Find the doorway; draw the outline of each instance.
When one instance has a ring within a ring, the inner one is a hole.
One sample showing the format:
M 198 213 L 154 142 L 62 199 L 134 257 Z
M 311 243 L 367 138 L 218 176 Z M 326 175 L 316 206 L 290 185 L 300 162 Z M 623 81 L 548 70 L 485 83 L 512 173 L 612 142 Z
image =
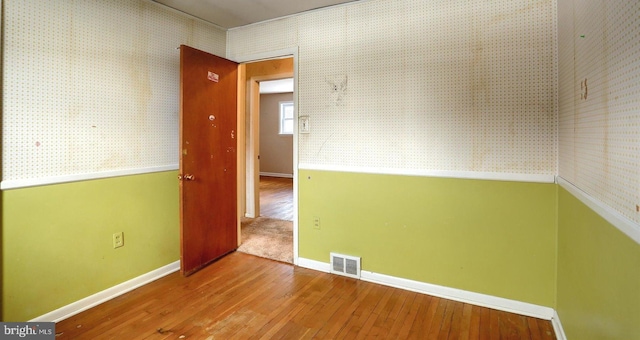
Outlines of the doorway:
M 293 212 L 292 205 L 293 190 L 292 185 L 293 179 L 279 177 L 261 176 L 259 185 L 260 189 L 261 216 L 254 218 L 242 218 L 241 223 L 241 243 L 237 250 L 246 253 L 282 262 L 293 263 L 293 222 L 291 216 Z
M 260 88 L 276 80 L 291 79 L 291 86 L 295 75 L 295 57 L 287 57 L 242 63 L 241 82 L 246 86 L 245 93 L 244 109 L 245 132 L 244 181 L 245 187 L 240 191 L 244 197 L 239 202 L 241 225 L 239 231 L 240 240 L 238 250 L 284 262 L 297 263 L 297 209 L 295 188 L 297 156 L 297 114 L 287 116 L 288 120 L 289 134 L 281 132 L 280 102 L 290 102 L 295 109 L 295 90 L 292 85 L 290 90 L 263 90 L 261 95 Z

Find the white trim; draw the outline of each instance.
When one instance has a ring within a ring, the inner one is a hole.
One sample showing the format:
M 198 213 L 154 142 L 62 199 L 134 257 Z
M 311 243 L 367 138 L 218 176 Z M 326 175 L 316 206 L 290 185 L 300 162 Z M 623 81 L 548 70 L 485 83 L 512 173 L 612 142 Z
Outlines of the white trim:
M 300 257 L 299 259 L 298 257 L 298 263 L 297 265 L 301 267 L 318 271 L 328 273 L 330 273 L 330 264 L 328 263 L 317 261 Z
M 265 52 L 248 55 L 236 55 L 232 56 L 229 52 L 229 46 L 227 46 L 226 59 L 228 59 L 240 63 L 253 62 L 271 59 L 288 58 L 292 56 L 294 57 L 294 98 L 295 98 L 295 93 L 297 89 L 297 65 L 298 47 L 287 48 L 268 52 Z M 294 103 L 296 100 L 294 99 Z M 228 30 L 227 35 L 228 37 Z
M 294 85 L 293 89 L 294 115 L 293 149 L 293 162 L 292 166 L 293 170 L 293 262 L 296 266 L 299 262 L 299 229 L 299 217 L 298 212 L 299 206 L 298 199 L 299 195 L 298 191 L 299 185 L 299 174 L 298 170 L 299 156 L 299 119 L 298 86 L 299 82 L 298 65 L 299 51 L 297 46 L 296 48 L 290 49 L 290 53 L 293 57 Z
M 553 308 L 518 301 L 514 300 L 447 287 L 401 278 L 361 270 L 361 280 L 430 295 L 498 310 L 549 320 L 553 319 L 554 313 Z M 299 258 L 299 266 L 328 273 L 330 270 L 330 264 L 313 260 L 303 258 Z
M 417 169 L 389 168 L 362 167 L 354 166 L 318 165 L 314 164 L 300 163 L 298 169 L 309 170 L 346 172 L 376 174 L 403 175 L 414 176 L 437 177 L 487 180 L 510 181 L 526 182 L 545 183 L 555 183 L 555 175 L 535 174 L 504 173 L 492 172 L 460 171 L 433 170 Z
M 551 320 L 552 325 L 556 336 L 557 340 L 567 340 L 567 338 L 563 328 L 558 314 L 557 311 L 554 311 L 554 314 L 552 319 Z
M 411 280 L 385 275 L 363 270 L 361 273 L 361 280 L 366 281 L 426 294 L 452 300 L 476 305 L 508 312 L 549 320 L 553 317 L 554 310 L 552 308 L 503 298 L 479 293 Z
M 629 219 L 605 204 L 591 196 L 563 178 L 558 175 L 557 183 L 562 187 L 568 191 L 574 196 L 603 218 L 637 243 L 640 244 L 640 224 L 637 223 Z
M 179 270 L 180 266 L 180 261 L 176 261 L 137 277 L 97 293 L 30 320 L 29 322 L 58 322 L 73 316 L 77 314 L 135 289 Z
M 4 190 L 22 188 L 46 185 L 57 184 L 89 180 L 124 176 L 169 171 L 178 170 L 178 164 L 173 164 L 171 165 L 161 166 L 108 171 L 58 176 L 38 178 L 11 180 L 3 180 L 0 184 L 0 189 Z
M 292 178 L 294 177 L 293 174 L 276 173 L 268 172 L 260 172 L 260 176 L 274 177 L 285 178 Z
M 253 77 L 247 81 L 246 104 L 247 110 L 245 110 L 245 155 L 245 186 L 246 184 L 245 207 L 246 213 L 255 219 L 260 216 L 260 195 L 259 180 L 260 158 L 260 139 L 259 135 L 260 127 L 260 113 L 259 84 Z

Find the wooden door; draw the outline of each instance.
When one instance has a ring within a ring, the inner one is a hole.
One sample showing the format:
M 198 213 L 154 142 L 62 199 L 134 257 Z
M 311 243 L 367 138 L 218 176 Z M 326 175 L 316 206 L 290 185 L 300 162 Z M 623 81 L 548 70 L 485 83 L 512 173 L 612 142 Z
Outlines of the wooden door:
M 180 186 L 180 207 L 181 273 L 187 276 L 237 248 L 237 175 L 236 140 L 237 122 L 237 63 L 187 46 L 181 45 L 180 50 Z

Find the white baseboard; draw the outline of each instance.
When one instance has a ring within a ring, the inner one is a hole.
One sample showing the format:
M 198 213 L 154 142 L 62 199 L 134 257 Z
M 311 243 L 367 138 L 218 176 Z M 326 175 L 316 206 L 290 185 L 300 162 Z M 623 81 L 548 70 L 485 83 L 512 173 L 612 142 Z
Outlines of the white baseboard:
M 314 270 L 323 272 L 328 273 L 330 272 L 330 264 L 328 263 L 312 260 L 300 257 L 298 259 L 298 266 Z
M 548 320 L 552 320 L 556 314 L 553 308 L 488 295 L 442 286 L 401 278 L 385 275 L 363 270 L 361 273 L 361 280 L 393 287 L 462 302 L 499 310 L 543 319 Z M 299 258 L 299 266 L 324 272 L 329 272 L 331 264 L 303 258 Z
M 119 296 L 174 272 L 178 271 L 180 267 L 180 261 L 176 261 L 157 269 L 127 281 L 97 293 L 45 314 L 30 320 L 30 322 L 58 322 Z
M 551 320 L 552 324 L 557 340 L 567 340 L 567 338 L 560 321 L 559 315 L 558 315 L 557 311 L 554 311 L 554 315 L 552 319 Z
M 555 311 L 551 308 L 504 298 L 448 287 L 416 281 L 386 275 L 362 270 L 361 275 L 362 280 L 426 294 L 452 300 L 494 309 L 547 320 L 551 320 Z
M 276 173 L 268 172 L 260 172 L 260 176 L 274 177 L 287 178 L 293 178 L 293 174 Z
M 494 309 L 543 319 L 551 321 L 558 340 L 563 340 L 567 339 L 556 311 L 551 308 L 513 300 L 442 286 L 380 274 L 368 271 L 361 271 L 361 280 L 393 287 L 481 306 Z M 33 319 L 29 322 L 58 322 L 98 305 L 179 270 L 180 262 L 177 261 L 117 285 Z M 297 264 L 301 267 L 329 273 L 331 264 L 299 257 Z

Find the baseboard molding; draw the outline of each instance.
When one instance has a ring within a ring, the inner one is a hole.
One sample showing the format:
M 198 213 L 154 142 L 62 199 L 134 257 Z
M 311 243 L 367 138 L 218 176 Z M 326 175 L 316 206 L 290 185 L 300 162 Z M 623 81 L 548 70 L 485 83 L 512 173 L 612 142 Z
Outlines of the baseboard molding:
M 361 278 L 362 280 L 430 295 L 489 308 L 547 320 L 551 320 L 555 311 L 551 308 L 504 298 L 432 284 L 406 279 L 376 273 L 368 271 L 361 271 Z
M 298 266 L 314 270 L 323 272 L 328 273 L 330 272 L 330 264 L 328 263 L 312 260 L 300 257 L 298 259 Z
M 494 309 L 543 319 L 551 321 L 558 340 L 563 340 L 567 339 L 556 311 L 551 308 L 513 300 L 452 288 L 365 271 L 361 271 L 361 280 L 393 287 L 476 305 Z M 58 322 L 112 299 L 179 270 L 181 262 L 177 261 L 112 287 L 33 319 L 29 322 Z M 299 257 L 297 263 L 301 267 L 328 273 L 331 264 Z
M 553 308 L 488 295 L 442 286 L 396 277 L 385 275 L 363 270 L 361 273 L 361 280 L 407 290 L 439 297 L 489 308 L 547 320 L 552 320 L 556 314 Z M 329 272 L 331 266 L 327 263 L 303 258 L 299 258 L 299 266 L 324 272 Z
M 559 315 L 558 315 L 557 311 L 554 311 L 554 315 L 552 319 L 551 320 L 552 324 L 557 340 L 567 340 L 567 338 L 560 321 Z
M 278 173 L 266 172 L 260 172 L 260 176 L 274 177 L 285 178 L 293 178 L 293 174 Z
M 157 269 L 127 281 L 97 293 L 33 319 L 29 322 L 58 322 L 112 299 L 158 279 L 179 270 L 180 266 L 180 261 L 176 261 Z

